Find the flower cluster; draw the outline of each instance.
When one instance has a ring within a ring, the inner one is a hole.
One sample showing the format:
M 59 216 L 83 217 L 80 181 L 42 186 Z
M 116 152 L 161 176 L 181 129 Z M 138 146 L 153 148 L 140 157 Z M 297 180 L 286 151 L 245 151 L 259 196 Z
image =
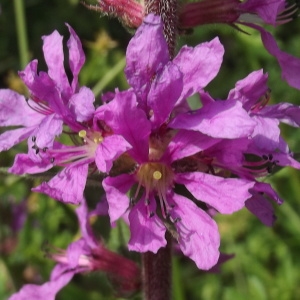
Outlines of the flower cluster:
M 32 61 L 20 75 L 30 92 L 29 100 L 10 90 L 0 90 L 0 126 L 22 126 L 0 135 L 0 150 L 7 150 L 21 141 L 28 138 L 28 154 L 17 154 L 10 172 L 17 174 L 31 174 L 44 172 L 54 167 L 61 167 L 60 172 L 47 182 L 35 187 L 33 191 L 44 193 L 64 203 L 81 204 L 78 214 L 81 224 L 86 224 L 87 209 L 84 198 L 84 191 L 90 176 L 97 174 L 105 192 L 111 224 L 122 218 L 128 223 L 131 235 L 128 244 L 129 250 L 140 252 L 156 252 L 167 244 L 166 234 L 170 234 L 183 253 L 194 261 L 198 268 L 208 270 L 218 263 L 220 239 L 217 225 L 213 218 L 214 213 L 229 214 L 246 207 L 269 227 L 274 223 L 274 215 L 271 200 L 278 204 L 283 202 L 269 184 L 259 181 L 277 166 L 300 167 L 280 134 L 279 123 L 283 122 L 298 128 L 300 107 L 290 104 L 268 105 L 270 91 L 267 85 L 267 74 L 259 70 L 238 81 L 225 100 L 213 99 L 204 89 L 217 74 L 223 59 L 224 49 L 218 38 L 194 47 L 184 46 L 174 59 L 170 59 L 168 48 L 163 32 L 163 24 L 158 16 L 149 13 L 128 45 L 126 56 L 127 60 L 125 72 L 130 88 L 124 91 L 115 90 L 101 106 L 94 107 L 94 96 L 90 89 L 78 86 L 78 74 L 84 62 L 84 56 L 79 38 L 69 25 L 70 37 L 68 42 L 69 62 L 73 77 L 69 82 L 63 64 L 64 60 L 62 38 L 56 31 L 43 39 L 43 47 L 48 73 L 37 71 L 37 61 Z M 53 295 L 77 273 L 96 268 L 107 271 L 105 261 L 112 256 L 103 250 L 103 262 L 95 262 L 95 248 L 102 249 L 88 234 L 91 230 L 82 225 L 83 239 L 70 245 L 67 255 L 52 255 L 59 263 L 52 273 L 51 281 L 41 287 L 27 287 L 25 293 L 31 297 L 42 290 Z M 187 101 L 191 95 L 199 95 L 201 108 L 192 110 Z M 69 135 L 73 144 L 64 144 L 61 135 Z M 23 299 L 17 294 L 10 299 Z

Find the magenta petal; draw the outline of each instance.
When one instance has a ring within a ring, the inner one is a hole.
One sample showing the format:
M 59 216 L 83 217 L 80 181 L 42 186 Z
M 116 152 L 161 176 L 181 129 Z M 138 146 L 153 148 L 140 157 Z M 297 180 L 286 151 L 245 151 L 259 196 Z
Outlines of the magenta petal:
M 278 119 L 279 121 L 290 125 L 295 127 L 299 127 L 300 125 L 300 117 L 299 119 L 300 113 L 300 106 L 297 106 L 290 103 L 279 103 L 279 104 L 267 106 L 262 109 L 260 113 L 260 115 L 266 116 L 266 117 Z
M 204 150 L 218 143 L 221 139 L 215 139 L 203 134 L 199 132 L 184 130 L 179 130 L 178 132 L 169 144 L 165 155 L 171 162 L 182 158 L 190 156 L 196 153 Z
M 9 149 L 15 145 L 21 142 L 26 139 L 31 135 L 35 128 L 19 128 L 19 129 L 7 131 L 0 135 L 0 152 L 3 151 L 5 151 Z
M 53 198 L 65 203 L 78 204 L 82 201 L 83 197 L 83 193 L 85 186 L 87 178 L 88 170 L 88 164 L 78 166 L 73 166 L 67 167 L 59 173 L 48 182 L 44 182 L 39 186 L 32 189 L 32 191 L 44 193 Z
M 137 203 L 131 210 L 129 214 L 130 229 L 131 235 L 128 245 L 129 250 L 134 251 L 141 252 L 145 252 L 150 251 L 156 253 L 161 247 L 165 247 L 167 243 L 165 236 L 166 229 L 159 217 L 155 214 L 151 217 L 148 212 L 155 212 L 156 208 L 155 199 L 153 198 L 148 206 L 142 200 Z
M 0 89 L 0 126 L 24 126 L 28 127 L 37 125 L 44 117 L 44 116 L 31 109 L 26 101 L 24 96 L 19 94 L 18 93 L 8 89 Z
M 124 214 L 129 207 L 129 199 L 126 194 L 135 182 L 135 181 L 132 175 L 125 174 L 115 177 L 108 177 L 104 179 L 102 184 L 104 189 L 106 193 L 107 200 L 109 207 L 109 211 L 108 211 L 110 218 L 111 223 L 115 222 L 118 219 Z
M 210 103 L 198 110 L 178 115 L 170 122 L 169 127 L 177 129 L 185 129 L 199 131 L 212 137 L 219 138 L 230 138 L 228 139 L 246 137 L 250 135 L 255 127 L 255 123 L 249 116 L 246 111 L 242 108 L 242 104 L 238 101 L 214 101 L 216 102 Z
M 175 181 L 184 185 L 197 199 L 206 203 L 216 209 L 221 213 L 230 214 L 243 208 L 246 200 L 252 196 L 249 192 L 249 189 L 253 187 L 255 183 L 244 179 L 224 178 L 199 172 L 192 173 L 187 173 L 177 174 Z
M 257 125 L 254 130 L 252 134 L 252 141 L 258 149 L 262 149 L 267 152 L 268 151 L 275 151 L 278 147 L 279 149 L 280 136 L 279 121 L 275 119 L 267 118 L 268 117 L 252 116 L 253 120 L 255 121 Z
M 217 225 L 213 219 L 209 215 L 199 208 L 190 200 L 178 195 L 174 194 L 173 199 L 176 204 L 175 208 L 171 212 L 172 217 L 179 220 L 175 224 L 179 237 L 179 246 L 183 253 L 194 261 L 199 269 L 207 270 L 214 266 L 218 262 L 219 254 L 220 238 Z
M 44 118 L 36 129 L 33 133 L 33 134 L 36 138 L 35 142 L 38 147 L 42 149 L 42 148 L 47 147 L 49 148 L 53 146 L 53 144 L 55 137 L 60 135 L 62 132 L 63 126 L 63 122 L 59 115 L 55 114 L 51 114 L 49 115 L 44 117 Z
M 73 112 L 75 119 L 79 122 L 85 122 L 89 121 L 92 117 L 94 113 L 95 109 L 93 104 L 95 100 L 94 94 L 93 93 L 89 88 L 85 87 L 81 87 L 78 93 L 75 94 L 70 98 L 69 103 L 70 110 Z
M 48 282 L 41 285 L 28 284 L 22 287 L 22 288 L 19 292 L 12 295 L 8 300 L 42 300 L 40 299 L 47 300 L 55 300 L 57 294 L 63 287 L 69 283 L 72 278 L 78 271 L 75 269 L 70 270 L 68 266 L 64 266 L 59 264 L 53 269 L 52 274 L 57 275 Z
M 235 88 L 230 91 L 227 100 L 236 100 L 242 102 L 243 106 L 248 112 L 263 94 L 264 96 L 268 90 L 267 82 L 268 78 L 268 75 L 263 73 L 263 70 L 259 70 L 251 73 L 245 78 L 239 81 L 235 84 Z
M 286 1 L 284 0 L 247 0 L 240 4 L 239 7 L 240 10 L 249 13 L 257 14 L 266 24 L 270 24 L 274 26 L 276 25 L 276 21 L 277 17 L 282 11 L 285 7 Z
M 277 59 L 280 66 L 282 70 L 282 78 L 287 81 L 289 85 L 297 89 L 300 89 L 300 78 L 299 74 L 300 66 L 300 59 L 291 55 L 280 50 L 275 40 L 272 35 L 261 27 L 256 25 L 247 23 L 247 26 L 251 27 L 259 31 L 260 31 L 262 41 L 267 51 Z
M 153 115 L 151 119 L 154 124 L 154 128 L 158 128 L 167 120 L 173 109 L 175 104 L 179 98 L 183 88 L 182 75 L 177 66 L 170 62 L 163 68 L 162 73 L 158 73 L 151 85 L 151 87 L 147 99 L 147 106 L 153 110 Z
M 132 147 L 131 146 L 122 136 L 118 135 L 110 135 L 112 136 L 105 137 L 102 143 L 99 144 L 96 151 L 95 157 L 95 161 L 98 168 L 101 172 L 106 172 L 110 171 L 114 161 L 122 154 Z
M 91 248 L 95 248 L 99 246 L 95 239 L 91 226 L 89 222 L 89 213 L 87 204 L 85 198 L 83 198 L 81 202 L 81 205 L 76 209 L 76 213 L 78 218 L 80 229 L 82 236 L 86 244 Z M 68 249 L 69 252 L 72 252 L 72 248 Z M 81 253 L 82 255 L 82 250 Z
M 273 189 L 271 185 L 266 183 L 260 182 L 256 182 L 254 187 L 253 190 L 254 191 L 257 193 L 261 194 L 263 193 L 267 195 L 267 196 L 278 204 L 280 205 L 284 202 L 283 201 Z
M 60 91 L 57 89 L 56 84 L 49 76 L 47 73 L 43 72 L 37 73 L 37 60 L 34 60 L 27 65 L 24 71 L 19 72 L 19 75 L 30 91 L 31 94 L 37 99 L 46 101 L 51 109 L 53 109 L 55 112 L 63 114 L 65 109 L 61 98 Z
M 64 91 L 65 93 L 70 92 L 70 87 L 69 83 L 64 67 L 64 55 L 62 42 L 63 38 L 59 33 L 55 30 L 52 34 L 42 37 L 43 41 L 43 49 L 45 60 L 47 64 L 48 68 L 48 73 L 51 78 L 56 84 L 60 91 Z
M 7 170 L 11 173 L 19 175 L 28 174 L 35 174 L 44 172 L 52 168 L 53 166 L 50 162 L 40 161 L 41 162 L 33 161 L 31 160 L 27 154 L 17 154 L 15 157 L 14 163 L 12 167 Z
M 114 133 L 123 136 L 129 143 L 132 147 L 132 150 L 129 150 L 130 155 L 139 162 L 142 160 L 147 160 L 149 153 L 149 137 L 151 130 L 150 123 L 146 116 L 145 112 L 137 107 L 136 97 L 132 90 L 130 90 L 123 92 L 117 92 L 114 99 L 109 103 L 98 108 L 96 112 L 96 120 L 103 120 L 113 129 Z
M 71 71 L 73 75 L 72 86 L 72 90 L 74 93 L 77 89 L 78 81 L 78 75 L 85 61 L 85 56 L 83 51 L 81 42 L 79 38 L 73 29 L 69 24 L 66 24 L 68 28 L 70 33 L 70 37 L 67 43 L 67 45 L 69 49 L 69 63 Z
M 260 194 L 256 194 L 256 195 L 249 199 L 245 202 L 245 205 L 249 211 L 257 217 L 264 225 L 269 226 L 273 226 L 274 223 L 276 219 L 276 216 L 274 215 L 274 211 L 273 207 L 269 201 L 261 195 Z
M 166 64 L 169 60 L 168 46 L 163 35 L 163 25 L 160 17 L 150 14 L 145 17 L 143 24 L 139 27 L 134 36 L 128 44 L 126 55 L 127 62 L 125 72 L 129 84 L 137 91 L 145 90 L 151 81 L 152 77 L 155 75 L 159 68 Z
M 177 56 L 174 58 L 173 63 L 177 65 L 183 74 L 183 90 L 180 98 L 185 98 L 199 91 L 205 87 L 218 73 L 223 59 L 224 49 L 218 38 L 212 39 L 212 41 L 200 44 L 194 48 L 185 46 L 181 48 L 181 49 Z

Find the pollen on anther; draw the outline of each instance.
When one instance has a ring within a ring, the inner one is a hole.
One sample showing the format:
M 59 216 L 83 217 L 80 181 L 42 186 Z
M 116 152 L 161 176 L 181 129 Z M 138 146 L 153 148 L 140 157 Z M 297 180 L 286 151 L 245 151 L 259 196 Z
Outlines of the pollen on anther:
M 83 138 L 86 137 L 86 133 L 87 134 L 85 130 L 80 130 L 78 133 L 79 137 Z
M 162 173 L 159 171 L 154 171 L 153 174 L 153 178 L 156 180 L 158 180 L 162 178 Z
M 103 141 L 103 137 L 101 136 L 97 137 L 96 136 L 93 140 L 95 144 L 96 143 L 97 144 L 102 142 Z

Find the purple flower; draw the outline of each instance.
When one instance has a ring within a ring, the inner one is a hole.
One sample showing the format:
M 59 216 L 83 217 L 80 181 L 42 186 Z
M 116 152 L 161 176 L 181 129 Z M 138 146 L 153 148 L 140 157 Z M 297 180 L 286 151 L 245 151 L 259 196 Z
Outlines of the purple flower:
M 25 127 L 6 132 L 0 136 L 0 147 L 6 150 L 17 143 L 31 136 L 28 141 L 29 154 L 16 154 L 14 165 L 8 170 L 14 174 L 35 173 L 41 173 L 55 166 L 66 167 L 48 182 L 44 182 L 33 190 L 45 193 L 52 197 L 67 203 L 78 204 L 82 199 L 88 173 L 90 168 L 93 172 L 97 169 L 102 172 L 108 172 L 111 168 L 115 159 L 131 147 L 122 136 L 114 135 L 112 129 L 107 127 L 104 119 L 93 122 L 94 108 L 94 95 L 88 87 L 78 87 L 78 75 L 85 59 L 80 40 L 71 27 L 68 26 L 71 35 L 67 44 L 69 49 L 69 63 L 73 78 L 69 83 L 63 64 L 64 56 L 63 52 L 62 37 L 55 30 L 51 35 L 43 37 L 43 50 L 48 69 L 48 73 L 43 72 L 37 73 L 37 60 L 31 62 L 20 75 L 29 89 L 31 96 L 27 103 L 24 97 L 10 90 L 0 90 L 0 103 L 1 107 L 0 120 L 0 125 L 7 126 L 23 126 Z M 63 125 L 69 127 L 69 134 L 76 146 L 66 146 L 55 141 L 55 137 L 62 133 Z M 101 106 L 97 111 L 101 111 Z
M 42 299 L 49 300 L 54 300 L 57 293 L 65 286 L 69 283 L 74 275 L 80 273 L 84 273 L 94 271 L 101 271 L 109 274 L 118 285 L 120 293 L 126 293 L 127 295 L 134 292 L 140 288 L 140 271 L 136 264 L 128 259 L 110 251 L 104 247 L 103 243 L 96 240 L 89 222 L 90 215 L 97 214 L 98 209 L 92 212 L 88 212 L 87 204 L 83 198 L 81 206 L 76 211 L 81 231 L 82 238 L 70 244 L 67 250 L 49 254 L 50 258 L 58 263 L 52 271 L 49 282 L 44 283 L 43 285 L 27 284 L 17 293 L 12 295 L 8 300 L 26 300 L 24 299 L 38 300 Z
M 288 146 L 280 135 L 279 123 L 282 122 L 296 127 L 300 126 L 299 116 L 300 114 L 300 107 L 289 103 L 281 103 L 274 105 L 267 105 L 271 96 L 270 91 L 267 85 L 267 74 L 264 74 L 261 69 L 250 74 L 245 78 L 237 82 L 234 89 L 231 90 L 226 101 L 240 101 L 249 115 L 257 123 L 253 131 L 251 142 L 248 147 L 249 153 L 257 154 L 261 156 L 268 156 L 269 160 L 273 161 L 282 166 L 291 166 L 296 168 L 300 167 L 299 163 L 293 159 L 292 154 L 289 150 Z
M 202 0 L 204 1 L 189 3 L 184 5 L 179 18 L 180 28 L 188 28 L 211 23 L 222 23 L 230 25 L 240 30 L 237 25 L 241 24 L 255 29 L 260 32 L 263 44 L 267 51 L 277 59 L 282 70 L 282 78 L 287 81 L 289 85 L 300 90 L 300 80 L 298 75 L 300 68 L 300 59 L 281 51 L 272 35 L 267 31 L 257 24 L 265 23 L 274 26 L 286 23 L 292 20 L 298 9 L 296 4 L 288 5 L 285 0 L 248 0 L 242 2 L 238 0 Z
M 194 202 L 176 191 L 176 187 L 185 187 L 197 199 L 213 207 L 221 213 L 231 213 L 242 208 L 245 201 L 252 195 L 247 191 L 254 186 L 254 182 L 242 179 L 224 178 L 207 173 L 207 166 L 203 166 L 203 173 L 200 167 L 195 171 L 187 165 L 184 159 L 206 149 L 219 141 L 218 140 L 197 132 L 183 130 L 177 131 L 166 128 L 161 124 L 158 131 L 151 129 L 152 123 L 146 116 L 143 110 L 137 108 L 138 103 L 132 91 L 116 93 L 114 107 L 110 110 L 114 112 L 110 123 L 117 133 L 120 130 L 133 147 L 128 151 L 128 155 L 120 157 L 119 165 L 132 165 L 128 170 L 130 174 L 124 174 L 117 176 L 104 178 L 103 184 L 109 206 L 109 214 L 112 223 L 125 214 L 129 208 L 129 219 L 131 235 L 128 249 L 143 252 L 150 251 L 155 252 L 166 245 L 165 234 L 166 228 L 175 227 L 175 236 L 183 253 L 195 261 L 199 268 L 208 269 L 214 265 L 218 259 L 219 236 L 216 224 L 206 212 L 198 207 Z M 114 125 L 122 119 L 120 128 Z M 130 189 L 131 196 L 126 195 Z M 135 121 L 132 123 L 132 115 Z
M 27 100 L 22 96 L 10 90 L 0 90 L 0 107 L 1 111 L 0 120 L 0 125 L 5 126 L 23 126 L 6 132 L 0 136 L 0 150 L 6 150 L 25 139 L 29 138 L 28 143 L 29 152 L 28 155 L 22 154 L 16 156 L 16 161 L 10 172 L 19 174 L 24 173 L 33 173 L 46 170 L 50 168 L 49 162 L 45 163 L 39 154 L 40 150 L 52 147 L 55 137 L 61 134 L 64 124 L 76 132 L 84 129 L 83 122 L 87 122 L 92 118 L 94 111 L 94 97 L 90 89 L 85 87 L 79 88 L 78 83 L 78 74 L 85 60 L 85 58 L 79 38 L 71 27 L 67 25 L 70 32 L 70 38 L 67 44 L 69 51 L 69 66 L 73 76 L 70 83 L 68 79 L 64 67 L 64 58 L 62 38 L 56 30 L 51 35 L 43 37 L 43 50 L 46 63 L 48 67 L 48 72 L 38 72 L 37 67 L 38 61 L 34 60 L 28 64 L 24 71 L 18 73 L 29 90 L 30 98 Z

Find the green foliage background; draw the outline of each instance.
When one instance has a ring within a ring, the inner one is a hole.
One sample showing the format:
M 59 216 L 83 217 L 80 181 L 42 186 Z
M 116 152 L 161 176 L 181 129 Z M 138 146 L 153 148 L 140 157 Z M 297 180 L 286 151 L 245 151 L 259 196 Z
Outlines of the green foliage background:
M 267 228 L 245 209 L 229 216 L 217 216 L 222 239 L 221 251 L 225 253 L 236 254 L 234 258 L 222 265 L 219 273 L 208 273 L 197 270 L 194 264 L 186 258 L 177 256 L 174 259 L 173 278 L 174 300 L 193 299 L 232 300 L 300 299 L 300 172 L 288 168 L 280 171 L 266 180 L 272 184 L 286 202 L 280 207 L 275 207 L 278 220 L 273 228 Z M 28 180 L 5 174 L 0 174 L 0 299 L 5 299 L 26 283 L 41 283 L 47 280 L 54 263 L 45 256 L 45 245 L 52 245 L 59 248 L 66 248 L 68 244 L 79 237 L 77 221 L 74 212 L 74 207 L 57 202 L 42 195 L 31 193 L 29 188 L 38 184 L 38 180 Z M 40 69 L 45 69 L 43 58 L 41 36 L 57 30 L 64 35 L 66 41 L 69 35 L 65 23 L 69 23 L 75 30 L 83 42 L 87 60 L 80 77 L 81 83 L 94 89 L 98 95 L 102 92 L 112 90 L 116 87 L 124 90 L 127 86 L 126 80 L 122 72 L 126 47 L 131 36 L 116 20 L 101 17 L 97 13 L 87 10 L 77 0 L 24 0 L 26 21 L 25 31 L 28 35 L 29 59 L 38 58 Z M 185 44 L 192 45 L 209 40 L 218 35 L 226 50 L 223 66 L 218 76 L 208 87 L 212 95 L 224 99 L 237 80 L 242 78 L 252 71 L 262 68 L 269 73 L 269 84 L 272 91 L 272 103 L 283 101 L 300 104 L 300 93 L 281 80 L 280 69 L 275 59 L 264 50 L 258 34 L 250 30 L 246 29 L 252 35 L 245 35 L 229 27 L 218 25 L 211 25 L 198 28 L 190 36 L 180 37 L 178 46 Z M 0 88 L 12 87 L 22 91 L 22 87 L 15 76 L 17 71 L 23 68 L 20 58 L 17 37 L 15 3 L 19 1 L 1 0 L 0 29 Z M 57 299 L 61 300 L 70 299 L 88 300 L 105 299 L 123 299 L 114 295 L 112 285 L 103 274 L 96 273 L 75 276 L 71 283 L 58 294 Z M 300 20 L 296 20 L 273 30 L 281 49 L 300 57 L 299 27 Z M 110 248 L 126 254 L 126 246 L 122 241 L 128 237 L 128 230 L 120 223 L 113 231 L 108 228 L 106 219 L 96 222 L 97 234 L 105 237 Z M 26 219 L 20 231 L 14 233 L 11 228 L 14 217 L 12 210 L 14 205 L 25 200 L 23 211 L 26 215 Z M 300 152 L 300 135 L 298 130 L 283 125 L 283 133 L 293 152 Z M 0 167 L 6 167 L 11 165 L 15 154 L 26 149 L 26 144 L 14 148 L 8 153 L 0 153 Z M 89 193 L 91 206 L 101 197 L 101 191 L 95 189 Z M 96 36 L 102 31 L 107 33 L 111 40 L 102 35 L 102 39 Z M 130 299 L 141 299 L 138 293 Z

